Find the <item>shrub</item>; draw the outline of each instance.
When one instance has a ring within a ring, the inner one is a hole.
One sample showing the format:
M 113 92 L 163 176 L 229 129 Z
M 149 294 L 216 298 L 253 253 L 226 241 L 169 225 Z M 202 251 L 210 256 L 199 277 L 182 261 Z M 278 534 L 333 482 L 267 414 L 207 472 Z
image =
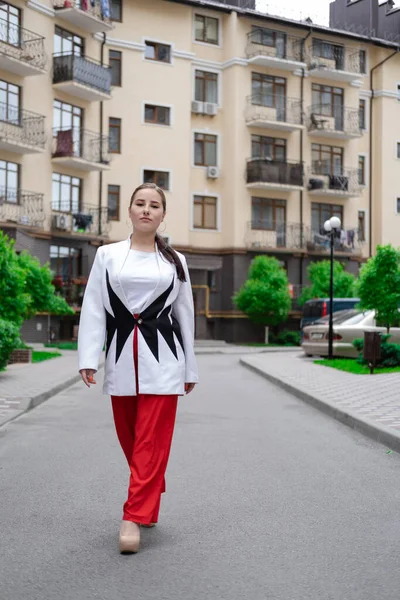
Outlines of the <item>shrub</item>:
M 14 324 L 10 322 L 0 319 L 0 371 L 4 370 L 8 362 L 10 356 L 12 352 L 18 345 L 20 341 L 19 336 L 19 328 Z
M 271 340 L 270 338 L 271 343 L 286 346 L 300 346 L 300 332 L 287 330 L 285 329 L 275 335 L 271 335 Z
M 383 335 L 381 345 L 381 357 L 376 366 L 379 368 L 387 368 L 400 366 L 400 344 L 389 343 L 390 335 Z M 353 341 L 353 345 L 357 350 L 361 354 L 357 360 L 358 363 L 364 365 L 368 365 L 368 361 L 363 358 L 364 339 L 357 339 Z

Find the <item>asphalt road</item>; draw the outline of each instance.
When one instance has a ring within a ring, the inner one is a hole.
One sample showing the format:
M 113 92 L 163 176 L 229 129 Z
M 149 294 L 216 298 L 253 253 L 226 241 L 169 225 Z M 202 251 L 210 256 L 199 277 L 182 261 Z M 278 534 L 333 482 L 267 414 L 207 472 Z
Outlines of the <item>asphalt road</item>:
M 399 600 L 400 591 L 399 548 L 400 532 L 400 456 L 336 422 L 280 390 L 239 365 L 237 356 L 198 356 L 202 381 L 192 396 L 181 398 L 159 527 L 143 531 L 141 552 L 134 556 L 121 556 L 118 551 L 118 531 L 128 483 L 128 470 L 114 431 L 109 398 L 97 390 L 76 385 L 0 430 L 0 600 L 242 600 Z

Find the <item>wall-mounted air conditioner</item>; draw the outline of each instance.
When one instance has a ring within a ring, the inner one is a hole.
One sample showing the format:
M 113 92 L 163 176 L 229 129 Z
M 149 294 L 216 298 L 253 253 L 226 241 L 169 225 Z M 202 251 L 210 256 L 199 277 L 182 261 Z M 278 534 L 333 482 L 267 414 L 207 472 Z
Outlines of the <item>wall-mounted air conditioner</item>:
M 52 223 L 54 227 L 52 228 L 67 231 L 65 230 L 70 230 L 72 226 L 72 220 L 71 215 L 67 215 L 61 214 L 59 215 L 55 215 L 54 214 Z
M 213 116 L 217 115 L 218 111 L 218 105 L 214 103 L 204 103 L 204 114 L 211 116 Z
M 207 177 L 210 179 L 215 179 L 219 178 L 220 174 L 220 171 L 218 167 L 214 166 L 211 166 L 207 167 Z
M 198 114 L 203 114 L 204 112 L 204 103 L 199 101 L 192 101 L 192 112 Z

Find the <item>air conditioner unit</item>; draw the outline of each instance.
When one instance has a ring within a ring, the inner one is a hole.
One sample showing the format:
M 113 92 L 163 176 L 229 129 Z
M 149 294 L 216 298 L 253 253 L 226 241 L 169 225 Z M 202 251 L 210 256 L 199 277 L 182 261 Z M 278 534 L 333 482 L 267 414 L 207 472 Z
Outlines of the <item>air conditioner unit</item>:
M 204 112 L 204 103 L 199 101 L 192 101 L 192 112 L 198 114 L 203 114 Z
M 54 215 L 53 218 L 53 228 L 61 230 L 70 230 L 72 225 L 72 222 L 71 215 L 65 215 L 62 214 L 58 215 Z
M 218 105 L 214 103 L 205 103 L 204 106 L 204 113 L 211 116 L 215 116 L 218 112 Z
M 214 166 L 209 166 L 207 169 L 207 177 L 211 179 L 215 179 L 219 178 L 220 174 L 219 168 Z

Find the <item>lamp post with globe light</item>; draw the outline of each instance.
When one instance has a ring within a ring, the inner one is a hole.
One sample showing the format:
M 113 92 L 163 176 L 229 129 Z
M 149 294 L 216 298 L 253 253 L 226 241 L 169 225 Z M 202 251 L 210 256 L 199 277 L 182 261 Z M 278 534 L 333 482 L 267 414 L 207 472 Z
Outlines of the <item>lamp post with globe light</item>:
M 333 359 L 333 283 L 334 261 L 334 242 L 338 232 L 341 228 L 341 222 L 339 218 L 334 216 L 332 217 L 324 223 L 324 228 L 330 238 L 330 300 L 329 323 L 328 346 L 328 357 L 330 360 Z

